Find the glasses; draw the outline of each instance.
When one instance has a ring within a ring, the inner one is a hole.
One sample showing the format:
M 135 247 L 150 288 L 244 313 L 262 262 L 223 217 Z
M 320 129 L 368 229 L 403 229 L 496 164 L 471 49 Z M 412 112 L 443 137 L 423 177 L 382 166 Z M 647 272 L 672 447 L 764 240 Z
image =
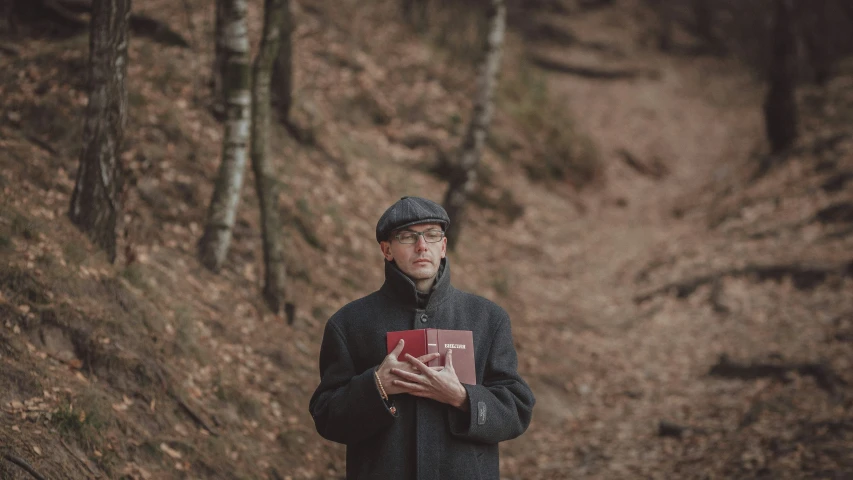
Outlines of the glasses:
M 419 236 L 422 236 L 427 243 L 436 243 L 442 240 L 445 236 L 445 232 L 440 230 L 429 230 L 422 232 L 418 232 L 406 230 L 399 233 L 393 236 L 402 244 L 416 244 Z

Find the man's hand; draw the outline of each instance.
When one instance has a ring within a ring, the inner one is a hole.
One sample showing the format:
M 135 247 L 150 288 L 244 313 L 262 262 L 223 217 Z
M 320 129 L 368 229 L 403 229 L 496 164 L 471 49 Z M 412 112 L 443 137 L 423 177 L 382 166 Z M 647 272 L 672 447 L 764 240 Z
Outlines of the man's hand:
M 394 370 L 407 373 L 413 373 L 417 367 L 406 361 L 398 358 L 404 347 L 404 341 L 401 339 L 395 348 L 385 358 L 376 371 L 383 388 L 388 395 L 392 395 L 402 393 L 412 393 L 407 389 L 395 384 L 398 378 L 396 373 L 392 373 Z M 425 369 L 430 370 L 424 363 L 431 361 L 439 357 L 440 353 L 432 353 L 421 356 L 417 360 Z M 408 358 L 415 358 L 410 355 L 406 354 Z
M 468 411 L 468 398 L 467 391 L 458 379 L 452 364 L 452 350 L 447 350 L 445 367 L 431 368 L 424 364 L 423 361 L 407 354 L 406 359 L 415 370 L 398 368 L 392 368 L 390 372 L 400 378 L 392 381 L 393 386 L 412 395 L 431 399 L 457 407 L 464 411 Z

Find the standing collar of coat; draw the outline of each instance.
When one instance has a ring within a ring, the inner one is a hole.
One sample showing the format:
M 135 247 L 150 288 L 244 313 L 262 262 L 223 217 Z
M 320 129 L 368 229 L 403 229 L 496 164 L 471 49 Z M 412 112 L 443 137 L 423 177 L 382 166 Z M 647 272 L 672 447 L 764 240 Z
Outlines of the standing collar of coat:
M 385 260 L 385 281 L 379 291 L 411 308 L 418 308 L 418 302 L 417 289 L 415 283 L 397 267 L 395 263 Z M 450 269 L 447 257 L 441 260 L 436 281 L 433 286 L 426 309 L 429 310 L 441 303 L 446 299 L 451 289 L 450 280 Z

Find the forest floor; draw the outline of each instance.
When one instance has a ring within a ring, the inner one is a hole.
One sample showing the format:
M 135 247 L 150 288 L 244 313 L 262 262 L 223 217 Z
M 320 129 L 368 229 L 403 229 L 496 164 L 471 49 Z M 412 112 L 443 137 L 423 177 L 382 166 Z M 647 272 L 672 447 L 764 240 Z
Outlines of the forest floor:
M 573 44 L 523 43 L 514 32 L 508 39 L 497 114 L 481 171 L 482 185 L 456 252 L 450 254 L 456 286 L 489 297 L 510 311 L 522 373 L 538 398 L 528 433 L 502 445 L 502 476 L 513 479 L 614 478 L 844 478 L 853 476 L 853 137 L 853 72 L 843 72 L 825 88 L 800 88 L 803 136 L 767 175 L 753 179 L 756 164 L 766 157 L 761 114 L 762 88 L 740 63 L 719 58 L 661 54 L 645 44 L 650 14 L 630 0 L 547 20 L 583 40 Z M 137 7 L 190 36 L 192 48 L 165 47 L 145 38 L 132 39 L 128 77 L 130 117 L 123 159 L 128 168 L 127 229 L 119 262 L 111 266 L 66 219 L 83 127 L 86 36 L 20 38 L 0 57 L 0 405 L 0 478 L 31 478 L 10 459 L 23 459 L 47 478 L 291 478 L 343 478 L 344 448 L 318 437 L 306 407 L 317 381 L 317 358 L 324 322 L 338 307 L 381 286 L 381 258 L 372 234 L 378 215 L 399 196 L 413 194 L 441 200 L 446 183 L 432 172 L 437 159 L 457 145 L 470 110 L 475 70 L 436 42 L 414 34 L 399 21 L 394 2 L 298 2 L 295 42 L 296 85 L 293 118 L 314 140 L 294 143 L 281 128 L 272 145 L 283 188 L 281 208 L 287 217 L 289 296 L 297 308 L 293 325 L 267 312 L 258 296 L 262 268 L 254 178 L 247 176 L 229 259 L 219 275 L 203 270 L 194 257 L 219 159 L 221 127 L 211 113 L 205 79 L 212 56 L 212 10 L 193 0 L 190 29 L 182 6 L 166 0 L 153 0 Z M 563 178 L 542 178 L 541 164 L 555 161 L 540 143 L 542 112 L 571 122 L 556 130 L 567 149 L 591 163 L 573 172 L 594 172 L 584 189 Z M 556 64 L 586 71 L 630 72 L 629 78 L 600 79 L 559 72 Z M 250 12 L 252 39 L 258 39 L 261 13 L 256 5 Z M 548 72 L 529 67 L 537 59 L 548 59 Z

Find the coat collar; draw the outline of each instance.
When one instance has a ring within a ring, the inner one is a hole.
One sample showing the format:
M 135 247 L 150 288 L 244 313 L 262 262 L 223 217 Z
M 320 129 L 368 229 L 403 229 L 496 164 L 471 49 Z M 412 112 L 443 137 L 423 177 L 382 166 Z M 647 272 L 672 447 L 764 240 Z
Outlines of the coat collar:
M 395 263 L 385 260 L 385 281 L 380 290 L 380 292 L 402 303 L 406 306 L 412 308 L 417 308 L 418 304 L 417 290 L 414 282 L 397 267 Z M 426 310 L 430 310 L 445 300 L 452 288 L 450 284 L 450 269 L 448 259 L 442 259 L 439 267 L 438 276 L 431 292 Z

